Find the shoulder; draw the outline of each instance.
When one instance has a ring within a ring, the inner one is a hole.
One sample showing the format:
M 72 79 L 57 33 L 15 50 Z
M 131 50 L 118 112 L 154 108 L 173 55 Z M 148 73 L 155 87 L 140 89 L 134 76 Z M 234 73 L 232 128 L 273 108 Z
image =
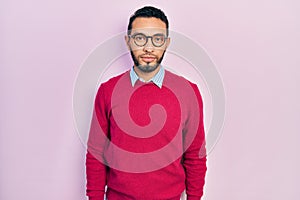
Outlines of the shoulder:
M 108 89 L 111 88 L 113 88 L 114 87 L 121 77 L 126 76 L 128 75 L 129 77 L 129 71 L 127 71 L 122 73 L 118 75 L 117 75 L 114 77 L 113 77 L 106 81 L 102 83 L 101 83 L 100 87 L 104 87 Z
M 198 90 L 197 84 L 196 84 L 192 82 L 186 78 L 177 74 L 174 73 L 170 71 L 165 69 L 165 78 L 172 81 L 172 82 L 175 81 L 182 83 L 185 83 L 190 85 L 195 91 L 195 89 Z
M 179 88 L 179 90 L 175 90 L 187 96 L 190 96 L 190 91 L 194 91 L 193 92 L 196 96 L 199 102 L 202 102 L 202 97 L 199 89 L 196 83 L 191 82 L 191 81 L 184 77 L 176 74 L 167 70 L 165 70 L 165 82 L 167 87 L 172 85 L 172 88 Z
M 122 73 L 113 77 L 106 81 L 101 83 L 98 89 L 98 93 L 100 89 L 101 90 L 104 90 L 108 92 L 113 90 L 116 84 L 120 79 L 121 77 L 126 76 L 130 77 L 129 72 L 130 71 L 126 71 Z
M 97 90 L 96 95 L 96 99 L 102 98 L 106 98 L 110 96 L 111 96 L 112 93 L 114 89 L 116 84 L 120 79 L 120 78 L 124 76 L 128 76 L 129 78 L 129 71 L 127 71 L 113 77 L 106 81 L 101 83 Z

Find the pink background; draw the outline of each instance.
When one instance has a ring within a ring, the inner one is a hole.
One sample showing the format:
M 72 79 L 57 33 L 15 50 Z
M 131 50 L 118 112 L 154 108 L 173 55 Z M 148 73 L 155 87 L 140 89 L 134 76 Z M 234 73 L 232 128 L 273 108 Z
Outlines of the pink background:
M 300 25 L 299 17 L 300 3 L 294 0 L 258 0 L 200 1 L 196 0 L 174 1 L 169 0 L 151 1 L 136 0 L 118 1 L 45 1 L 31 0 L 27 1 L 3 0 L 0 4 L 0 140 L 0 199 L 7 200 L 27 199 L 34 200 L 52 200 L 56 199 L 71 200 L 85 199 L 85 149 L 77 135 L 73 119 L 72 102 L 72 95 L 74 83 L 81 64 L 96 45 L 126 29 L 129 16 L 136 9 L 144 5 L 154 5 L 163 9 L 169 17 L 171 29 L 185 34 L 204 47 L 216 65 L 223 79 L 226 92 L 226 119 L 221 139 L 209 156 L 207 180 L 204 200 L 250 200 L 257 199 L 268 200 L 299 200 L 300 137 L 299 132 L 300 98 L 299 89 L 300 71 L 299 67 Z

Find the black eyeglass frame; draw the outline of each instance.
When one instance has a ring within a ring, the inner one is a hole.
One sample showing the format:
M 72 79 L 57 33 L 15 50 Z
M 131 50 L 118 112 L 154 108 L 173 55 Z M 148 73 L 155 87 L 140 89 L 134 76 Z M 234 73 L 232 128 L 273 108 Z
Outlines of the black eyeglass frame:
M 148 42 L 148 39 L 151 38 L 151 41 L 154 47 L 159 47 L 163 46 L 166 42 L 166 38 L 167 39 L 169 38 L 163 34 L 157 33 L 159 34 L 155 34 L 151 36 L 148 36 L 142 33 L 136 33 L 132 35 L 128 35 L 129 38 L 132 38 L 135 44 L 136 45 L 140 47 L 141 47 L 145 46 Z M 146 40 L 145 44 L 141 45 L 137 44 L 135 40 L 135 38 L 137 35 L 141 35 L 146 38 L 145 42 Z M 153 41 L 153 37 L 155 37 L 156 36 L 163 36 L 164 40 L 164 42 L 160 45 L 155 45 Z

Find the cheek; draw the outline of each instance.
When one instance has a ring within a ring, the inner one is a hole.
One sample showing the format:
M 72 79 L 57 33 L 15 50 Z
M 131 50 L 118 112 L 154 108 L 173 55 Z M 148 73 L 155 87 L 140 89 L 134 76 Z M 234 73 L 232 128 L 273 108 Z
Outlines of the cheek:
M 129 45 L 130 50 L 134 52 L 135 54 L 140 52 L 144 50 L 143 49 L 142 47 L 135 46 L 137 45 L 132 44 L 132 41 Z
M 164 54 L 165 50 L 162 50 L 158 51 L 157 55 L 159 58 Z
M 129 44 L 129 48 L 131 52 L 132 51 L 135 55 L 136 54 L 141 50 L 135 46 L 131 44 L 130 46 Z
M 133 54 L 137 59 L 143 52 L 139 50 L 132 50 Z

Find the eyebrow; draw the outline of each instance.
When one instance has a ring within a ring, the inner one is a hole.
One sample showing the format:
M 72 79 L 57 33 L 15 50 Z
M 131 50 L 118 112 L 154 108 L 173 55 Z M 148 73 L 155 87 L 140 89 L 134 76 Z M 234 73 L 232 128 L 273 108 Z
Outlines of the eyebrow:
M 131 35 L 135 35 L 142 34 L 146 36 L 151 36 L 158 35 L 162 35 L 166 36 L 166 34 L 164 33 L 156 33 L 152 35 L 149 35 L 145 33 L 141 32 L 136 32 L 134 33 L 129 34 Z

